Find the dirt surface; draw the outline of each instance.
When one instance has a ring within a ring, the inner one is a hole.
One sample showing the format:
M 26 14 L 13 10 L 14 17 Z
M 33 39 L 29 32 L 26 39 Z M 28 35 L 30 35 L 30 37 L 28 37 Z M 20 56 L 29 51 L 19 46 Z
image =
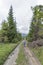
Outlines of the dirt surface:
M 18 56 L 20 45 L 15 49 L 14 50 L 11 54 L 10 54 L 8 58 L 4 64 L 5 65 L 16 65 L 16 60 Z
M 41 65 L 38 59 L 36 58 L 35 57 L 31 50 L 27 47 L 25 47 L 24 50 L 25 50 L 25 54 L 28 60 L 28 65 Z
M 39 61 L 34 55 L 31 50 L 27 47 L 24 47 L 24 51 L 27 59 L 27 63 L 28 61 L 27 65 L 41 65 Z M 20 47 L 20 45 L 15 49 L 14 50 L 11 54 L 10 54 L 8 58 L 4 64 L 5 65 L 16 65 L 16 59 L 17 59 Z

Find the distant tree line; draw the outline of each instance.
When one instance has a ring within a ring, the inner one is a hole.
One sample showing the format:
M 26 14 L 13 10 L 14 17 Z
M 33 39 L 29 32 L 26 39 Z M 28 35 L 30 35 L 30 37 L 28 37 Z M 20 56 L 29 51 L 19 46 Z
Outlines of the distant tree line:
M 8 15 L 7 20 L 8 21 L 5 20 L 3 21 L 1 26 L 0 33 L 0 42 L 7 42 L 14 43 L 21 40 L 22 38 L 21 34 L 17 32 L 16 21 L 15 19 L 14 21 L 13 13 L 13 9 L 11 5 Z
M 38 5 L 33 8 L 32 6 L 32 8 L 33 14 L 31 23 L 29 32 L 27 38 L 28 41 L 34 41 L 38 39 L 43 39 L 43 6 L 42 5 Z

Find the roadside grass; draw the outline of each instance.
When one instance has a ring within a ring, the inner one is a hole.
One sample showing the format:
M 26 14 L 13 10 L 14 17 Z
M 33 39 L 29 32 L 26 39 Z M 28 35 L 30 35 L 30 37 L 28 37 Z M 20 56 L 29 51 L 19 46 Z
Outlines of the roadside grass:
M 4 65 L 3 64 L 9 55 L 14 49 L 17 45 L 18 44 L 12 44 L 8 43 L 10 44 L 0 44 L 0 65 Z
M 26 59 L 23 47 L 23 45 L 21 45 L 20 49 L 17 60 L 16 61 L 17 64 L 15 65 L 27 65 L 27 59 Z
M 41 63 L 41 65 L 43 65 L 43 46 L 41 47 L 33 48 L 32 50 L 37 57 Z

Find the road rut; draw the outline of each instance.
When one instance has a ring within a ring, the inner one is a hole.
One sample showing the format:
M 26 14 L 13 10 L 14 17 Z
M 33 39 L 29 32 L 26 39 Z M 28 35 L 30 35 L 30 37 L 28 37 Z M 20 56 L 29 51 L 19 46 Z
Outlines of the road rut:
M 23 48 L 25 49 L 25 53 L 27 57 L 29 64 L 30 65 L 41 65 L 38 59 L 35 58 L 31 51 L 28 47 Z

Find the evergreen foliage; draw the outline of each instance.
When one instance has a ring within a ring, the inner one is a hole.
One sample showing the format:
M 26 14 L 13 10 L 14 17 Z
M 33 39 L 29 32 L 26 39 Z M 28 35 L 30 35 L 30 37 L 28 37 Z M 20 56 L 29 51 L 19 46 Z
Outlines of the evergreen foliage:
M 28 40 L 31 41 L 33 41 L 34 39 L 34 41 L 40 38 L 43 38 L 43 35 L 38 34 L 41 32 L 43 32 L 43 23 L 42 25 L 43 17 L 43 6 L 39 5 L 40 6 L 34 6 L 36 7 L 32 8 L 33 12 L 33 15 L 31 24 L 28 36 Z
M 13 9 L 11 5 L 8 18 L 8 28 L 9 26 L 8 31 L 8 36 L 9 42 L 13 42 L 12 41 L 15 37 L 17 32 L 16 29 L 16 22 L 14 21 L 13 14 Z
M 2 24 L 0 32 L 0 42 L 5 42 L 3 43 L 8 42 L 13 43 L 17 42 L 21 40 L 21 34 L 17 32 L 16 21 L 15 19 L 14 21 L 13 12 L 13 7 L 11 6 L 9 11 L 7 21 L 4 20 L 2 23 Z

